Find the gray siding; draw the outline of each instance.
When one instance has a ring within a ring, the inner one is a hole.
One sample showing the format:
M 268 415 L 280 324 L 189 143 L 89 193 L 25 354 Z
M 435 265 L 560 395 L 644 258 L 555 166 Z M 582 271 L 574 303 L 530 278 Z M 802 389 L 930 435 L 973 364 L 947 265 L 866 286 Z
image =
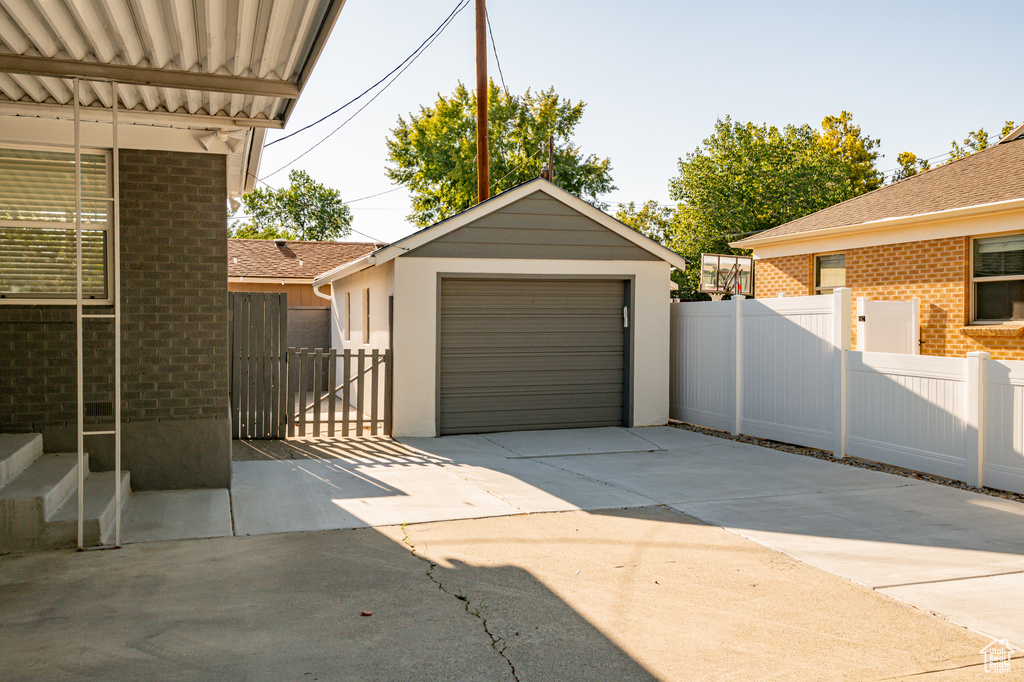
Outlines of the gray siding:
M 622 425 L 625 368 L 623 314 L 625 282 L 614 280 L 512 280 L 447 278 L 442 280 L 440 334 L 440 431 L 441 435 L 516 430 Z
M 541 192 L 536 192 L 528 196 L 404 255 L 410 257 L 490 258 L 514 259 L 607 260 L 654 261 L 658 257 L 562 203 Z
M 124 468 L 131 471 L 134 489 L 202 487 L 230 486 L 230 429 L 228 419 L 226 173 L 224 156 L 124 149 L 120 154 L 123 368 Z M 73 306 L 0 306 L 0 432 L 41 431 L 48 451 L 75 449 L 75 312 Z M 85 326 L 86 403 L 110 403 L 113 394 L 112 331 L 107 321 L 91 320 Z M 87 443 L 93 470 L 112 468 L 112 443 L 110 438 L 90 438 Z M 110 417 L 87 417 L 87 424 L 103 424 Z

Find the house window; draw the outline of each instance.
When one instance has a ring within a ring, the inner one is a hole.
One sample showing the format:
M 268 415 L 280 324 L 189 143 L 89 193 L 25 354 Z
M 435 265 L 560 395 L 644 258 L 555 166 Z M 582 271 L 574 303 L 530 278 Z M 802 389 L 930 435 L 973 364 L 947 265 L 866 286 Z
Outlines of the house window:
M 346 291 L 344 299 L 344 312 L 345 316 L 344 321 L 344 337 L 345 341 L 351 341 L 351 293 Z
M 370 288 L 365 288 L 363 292 L 363 344 L 370 344 Z
M 814 294 L 829 294 L 836 288 L 845 287 L 845 254 L 830 254 L 815 257 Z
M 22 148 L 0 148 L 0 249 L 4 250 L 0 263 L 0 303 L 75 301 L 77 287 L 76 206 L 75 154 L 71 152 Z M 111 258 L 111 184 L 109 170 L 109 152 L 90 150 L 81 152 L 83 281 L 83 295 L 87 302 L 110 303 L 108 278 Z
M 997 237 L 974 239 L 972 247 L 972 274 L 974 322 L 995 323 L 1015 321 L 1024 321 L 1024 233 Z

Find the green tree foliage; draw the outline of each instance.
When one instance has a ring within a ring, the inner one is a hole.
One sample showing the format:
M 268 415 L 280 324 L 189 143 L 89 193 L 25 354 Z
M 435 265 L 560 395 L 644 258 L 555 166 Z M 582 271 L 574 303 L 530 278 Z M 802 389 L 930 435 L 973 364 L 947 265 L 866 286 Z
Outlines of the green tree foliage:
M 975 131 L 970 131 L 961 146 L 956 140 L 952 140 L 950 156 L 946 163 L 949 163 L 966 157 L 975 152 L 988 148 L 989 144 L 989 134 L 982 127 Z
M 547 161 L 547 151 L 541 145 L 554 135 L 554 181 L 565 190 L 601 207 L 598 196 L 616 189 L 612 183 L 610 159 L 584 154 L 572 141 L 572 135 L 584 112 L 585 104 L 560 98 L 552 88 L 536 93 L 527 90 L 522 96 L 500 91 L 491 81 L 488 94 L 489 168 L 492 195 L 539 176 Z M 416 226 L 425 227 L 451 216 L 475 204 L 477 199 L 476 151 L 476 95 L 460 83 L 450 96 L 439 95 L 433 106 L 421 107 L 419 113 L 400 118 L 386 141 L 390 165 L 385 172 L 393 182 L 404 184 L 412 193 L 413 212 L 408 217 Z
M 1000 139 L 1004 138 L 1010 134 L 1017 126 L 1013 121 L 1007 120 L 1004 124 L 1001 130 Z
M 618 210 L 615 216 L 619 221 L 662 245 L 672 248 L 672 243 L 676 233 L 671 229 L 674 211 L 669 207 L 662 206 L 653 200 L 648 200 L 638 209 L 635 202 L 618 205 Z
M 237 238 L 270 239 L 281 237 L 292 239 L 323 241 L 332 241 L 348 236 L 352 219 L 351 210 L 342 200 L 339 191 L 315 181 L 303 170 L 294 170 L 289 173 L 290 186 L 279 189 L 257 188 L 242 197 L 244 211 L 249 220 L 230 231 L 230 236 Z
M 728 242 L 747 234 L 777 226 L 858 195 L 852 179 L 850 163 L 820 142 L 821 134 L 808 125 L 777 127 L 736 122 L 728 118 L 716 122 L 714 133 L 697 149 L 678 162 L 679 174 L 669 182 L 670 196 L 679 203 L 672 220 L 672 247 L 692 264 L 684 275 L 680 293 L 685 298 L 698 298 L 700 253 L 731 253 Z
M 639 209 L 634 201 L 627 204 L 619 204 L 615 217 L 622 223 L 670 249 L 678 250 L 676 242 L 679 232 L 675 223 L 675 209 L 660 205 L 657 201 L 647 200 Z M 681 288 L 684 284 L 686 275 L 673 269 L 672 278 Z
M 919 159 L 914 153 L 907 151 L 899 152 L 897 159 L 900 168 L 893 175 L 892 182 L 896 182 L 903 179 L 913 176 L 923 171 L 930 169 L 930 162 L 926 159 Z
M 818 141 L 825 149 L 839 158 L 847 165 L 851 184 L 856 194 L 862 194 L 882 186 L 885 176 L 874 166 L 880 152 L 874 150 L 881 144 L 881 140 L 864 136 L 861 127 L 853 123 L 853 114 L 844 110 L 837 116 L 826 116 L 822 123 L 822 130 L 817 136 Z

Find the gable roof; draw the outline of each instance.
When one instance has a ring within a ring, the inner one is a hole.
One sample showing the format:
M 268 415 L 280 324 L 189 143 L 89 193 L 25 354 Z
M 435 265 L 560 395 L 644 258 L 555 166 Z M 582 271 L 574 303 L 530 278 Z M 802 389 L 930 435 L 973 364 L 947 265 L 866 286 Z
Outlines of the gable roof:
M 380 265 L 421 247 L 531 195 L 540 192 L 558 201 L 660 259 L 681 270 L 685 269 L 685 261 L 681 256 L 584 201 L 542 178 L 536 178 L 493 197 L 432 226 L 413 233 L 358 260 L 322 273 L 315 278 L 314 286 L 320 286 L 376 265 Z
M 278 247 L 274 240 L 252 239 L 228 239 L 228 277 L 236 277 L 298 279 L 311 281 L 317 274 L 355 260 L 378 249 L 382 244 L 358 242 L 288 241 L 285 246 Z
M 735 247 L 750 248 L 766 242 L 778 242 L 810 235 L 805 233 L 877 223 L 979 207 L 990 207 L 994 210 L 1007 207 L 1005 203 L 1024 199 L 1024 139 L 1010 139 L 964 158 L 921 173 L 787 223 L 732 243 Z

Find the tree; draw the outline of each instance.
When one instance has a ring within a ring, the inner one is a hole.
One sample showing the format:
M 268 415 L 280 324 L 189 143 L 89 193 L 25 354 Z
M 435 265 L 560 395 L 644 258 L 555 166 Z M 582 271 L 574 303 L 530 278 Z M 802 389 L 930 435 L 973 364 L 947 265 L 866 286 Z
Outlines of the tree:
M 896 182 L 903 179 L 913 176 L 919 173 L 930 169 L 930 162 L 926 159 L 918 159 L 914 153 L 907 151 L 899 152 L 897 159 L 900 168 L 893 175 L 892 182 Z
M 1009 135 L 1016 128 L 1016 124 L 1012 121 L 1009 120 L 1005 121 L 1000 134 L 1000 139 L 1002 139 Z
M 553 135 L 555 183 L 566 190 L 602 208 L 597 197 L 613 190 L 610 159 L 584 154 L 572 140 L 573 130 L 580 123 L 586 104 L 561 98 L 552 88 L 535 93 L 528 90 L 521 96 L 499 90 L 492 81 L 488 89 L 489 169 L 492 195 L 539 176 L 547 161 L 547 150 L 542 145 Z M 475 204 L 477 199 L 476 146 L 476 96 L 460 82 L 451 96 L 439 95 L 433 106 L 420 107 L 419 113 L 400 118 L 386 141 L 390 166 L 385 170 L 391 181 L 406 185 L 412 194 L 413 213 L 407 217 L 419 227 L 425 227 L 451 216 Z
M 659 205 L 655 200 L 648 200 L 637 210 L 635 202 L 619 205 L 615 217 L 621 222 L 659 243 L 670 248 L 675 236 L 672 227 L 673 212 L 672 208 Z
M 289 173 L 290 186 L 278 189 L 257 188 L 242 197 L 244 212 L 250 219 L 229 233 L 236 238 L 271 239 L 280 237 L 305 240 L 330 241 L 349 236 L 352 218 L 351 210 L 342 200 L 339 191 L 315 181 L 303 170 L 294 170 Z
M 950 156 L 946 163 L 949 163 L 967 157 L 972 153 L 986 149 L 989 145 L 989 135 L 982 127 L 977 130 L 969 132 L 967 137 L 963 141 L 963 147 L 956 140 L 952 140 Z
M 837 116 L 826 116 L 822 123 L 822 131 L 817 136 L 818 141 L 826 150 L 840 158 L 848 167 L 851 184 L 856 194 L 862 194 L 882 186 L 885 176 L 874 166 L 880 152 L 872 151 L 881 144 L 881 140 L 864 136 L 860 126 L 853 124 L 851 113 L 844 110 Z
M 850 174 L 850 164 L 819 142 L 821 135 L 808 125 L 777 127 L 736 122 L 727 117 L 716 122 L 714 134 L 704 140 L 702 146 L 678 161 L 679 175 L 669 182 L 670 196 L 679 203 L 672 220 L 673 248 L 694 265 L 685 272 L 680 294 L 688 298 L 697 298 L 699 286 L 699 260 L 701 252 L 732 253 L 727 243 L 752 233 L 780 225 L 857 195 Z

